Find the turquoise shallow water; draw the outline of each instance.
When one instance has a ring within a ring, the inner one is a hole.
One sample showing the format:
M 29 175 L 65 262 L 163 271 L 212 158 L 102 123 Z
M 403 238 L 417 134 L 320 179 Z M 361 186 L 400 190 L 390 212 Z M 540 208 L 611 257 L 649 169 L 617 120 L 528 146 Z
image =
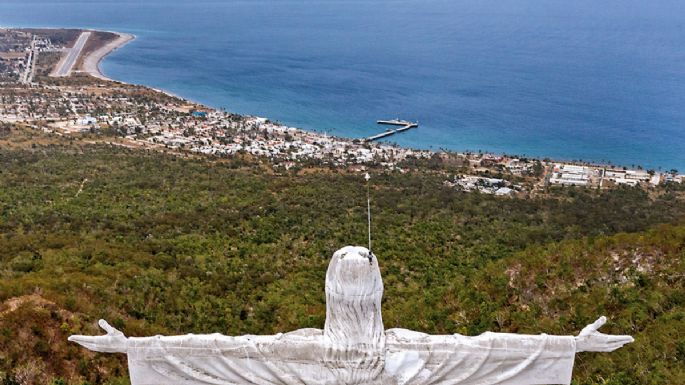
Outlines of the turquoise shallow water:
M 124 31 L 136 34 L 138 39 L 103 62 L 104 72 L 115 78 L 165 89 L 191 99 L 239 113 L 262 115 L 305 129 L 326 130 L 339 135 L 358 137 L 379 132 L 375 120 L 396 117 L 420 121 L 420 128 L 391 138 L 401 145 L 433 149 L 478 150 L 563 159 L 580 159 L 685 171 L 685 2 L 678 0 L 634 1 L 630 0 L 578 1 L 544 0 L 352 0 L 156 1 L 49 1 L 3 0 L 0 4 L 0 26 L 86 27 Z

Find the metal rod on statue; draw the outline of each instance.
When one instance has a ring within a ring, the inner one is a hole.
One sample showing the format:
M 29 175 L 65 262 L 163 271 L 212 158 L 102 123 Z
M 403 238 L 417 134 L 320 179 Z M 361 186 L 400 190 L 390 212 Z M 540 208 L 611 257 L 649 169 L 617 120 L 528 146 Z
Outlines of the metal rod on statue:
M 370 175 L 366 172 L 365 177 L 365 178 L 367 186 L 367 209 L 368 231 L 368 249 L 370 253 L 371 251 L 371 222 L 370 201 L 370 189 L 369 185 Z

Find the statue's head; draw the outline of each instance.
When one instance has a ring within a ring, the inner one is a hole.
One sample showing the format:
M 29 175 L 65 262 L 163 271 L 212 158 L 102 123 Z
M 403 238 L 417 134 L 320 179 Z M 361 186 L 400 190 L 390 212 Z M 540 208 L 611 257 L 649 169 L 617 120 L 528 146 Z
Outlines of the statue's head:
M 364 247 L 347 246 L 335 252 L 328 267 L 325 284 L 326 298 L 326 320 L 324 328 L 324 338 L 327 343 L 324 358 L 330 369 L 335 372 L 340 384 L 366 384 L 379 375 L 383 367 L 385 336 L 381 313 L 381 301 L 383 293 L 383 286 L 377 259 Z
M 347 246 L 334 253 L 331 259 L 326 276 L 326 293 L 334 294 L 335 296 L 348 297 L 352 298 L 362 296 L 378 297 L 379 302 L 382 296 L 383 290 L 383 286 L 377 259 L 369 250 L 363 247 Z

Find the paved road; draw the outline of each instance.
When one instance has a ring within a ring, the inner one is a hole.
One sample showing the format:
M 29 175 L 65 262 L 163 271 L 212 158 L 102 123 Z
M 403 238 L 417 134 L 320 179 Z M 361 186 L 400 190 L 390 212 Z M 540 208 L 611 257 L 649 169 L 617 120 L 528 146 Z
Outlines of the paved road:
M 79 37 L 73 47 L 69 50 L 65 59 L 61 63 L 60 61 L 60 66 L 56 72 L 55 71 L 55 76 L 69 76 L 71 72 L 73 67 L 76 63 L 87 41 L 91 34 L 91 32 L 83 32 Z
M 30 82 L 29 78 L 32 71 L 35 66 L 34 64 L 35 58 L 34 44 L 32 41 L 31 45 L 31 49 L 29 52 L 29 54 L 24 71 L 21 75 L 20 82 L 25 84 Z

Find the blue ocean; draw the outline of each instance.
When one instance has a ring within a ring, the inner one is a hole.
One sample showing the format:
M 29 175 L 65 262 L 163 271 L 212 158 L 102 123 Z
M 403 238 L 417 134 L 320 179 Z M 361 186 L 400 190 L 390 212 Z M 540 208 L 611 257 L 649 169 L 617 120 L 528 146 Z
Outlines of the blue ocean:
M 685 172 L 685 0 L 285 0 L 162 0 L 73 1 L 1 0 L 0 5 L 0 26 L 84 27 L 130 32 L 138 39 L 108 57 L 101 66 L 106 74 L 119 80 L 161 88 L 190 99 L 238 113 L 268 117 L 293 126 L 349 137 L 364 137 L 382 130 L 374 121 L 396 117 L 419 121 L 421 127 L 391 138 L 397 144 L 419 148 L 482 151 L 569 160 L 583 160 L 667 170 L 675 168 Z

